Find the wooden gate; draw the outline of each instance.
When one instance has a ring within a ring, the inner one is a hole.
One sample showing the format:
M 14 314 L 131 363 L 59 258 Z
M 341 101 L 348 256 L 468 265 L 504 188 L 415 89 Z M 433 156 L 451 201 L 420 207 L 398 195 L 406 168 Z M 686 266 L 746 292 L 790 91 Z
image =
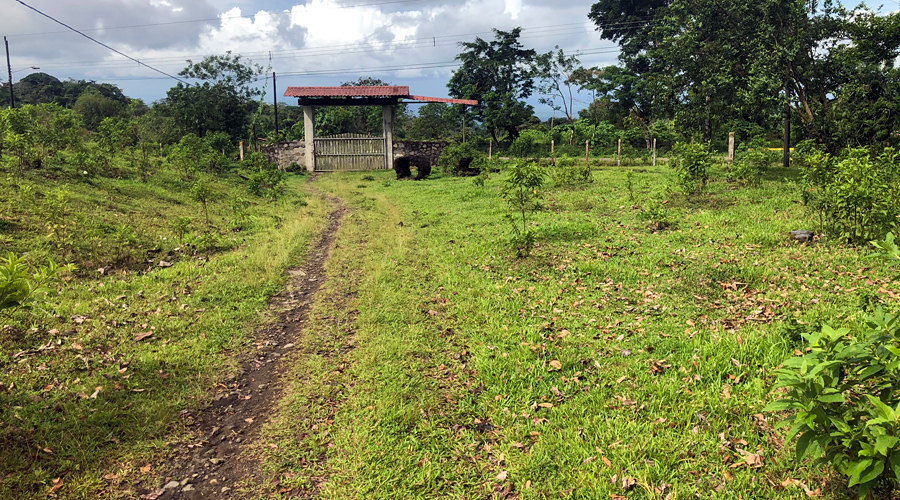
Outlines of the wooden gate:
M 388 169 L 385 157 L 385 141 L 383 137 L 375 137 L 358 134 L 341 134 L 338 135 L 314 139 L 315 171 L 327 172 L 340 171 L 358 171 Z

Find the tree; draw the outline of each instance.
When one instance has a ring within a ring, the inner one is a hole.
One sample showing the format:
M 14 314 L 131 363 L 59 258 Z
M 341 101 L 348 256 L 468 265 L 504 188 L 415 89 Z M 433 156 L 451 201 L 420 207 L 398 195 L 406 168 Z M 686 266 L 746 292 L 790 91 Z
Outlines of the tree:
M 534 90 L 534 76 L 533 65 L 536 55 L 534 49 L 525 49 L 519 41 L 522 28 L 516 28 L 508 32 L 494 29 L 495 39 L 489 42 L 479 38 L 472 42 L 460 43 L 465 50 L 455 58 L 463 64 L 454 73 L 448 85 L 450 95 L 457 98 L 478 100 L 479 104 L 474 109 L 475 118 L 489 130 L 494 140 L 498 141 L 497 131 L 505 131 L 509 140 L 514 140 L 518 135 L 519 129 L 533 114 L 533 108 L 521 100 L 531 97 Z
M 408 138 L 422 140 L 435 140 L 449 138 L 458 127 L 450 106 L 442 103 L 428 103 L 421 106 L 418 111 L 417 115 L 413 120 L 408 132 Z
M 97 128 L 104 119 L 116 116 L 123 112 L 124 106 L 122 103 L 112 98 L 101 95 L 100 92 L 92 88 L 89 88 L 79 96 L 74 104 L 74 110 L 82 115 L 83 120 L 86 127 L 91 130 L 96 130 Z
M 180 83 L 168 91 L 167 96 L 160 104 L 161 109 L 175 120 L 175 124 L 182 133 L 193 133 L 201 138 L 209 132 L 221 131 L 227 133 L 233 138 L 241 137 L 246 133 L 249 122 L 248 107 L 254 96 L 259 95 L 259 90 L 252 86 L 256 76 L 262 72 L 262 67 L 249 62 L 244 62 L 241 56 L 228 52 L 224 55 L 208 56 L 198 64 L 188 60 L 188 66 L 178 74 L 183 77 L 203 80 L 202 84 L 190 86 Z
M 799 0 L 762 0 L 754 3 L 740 0 L 688 0 L 660 1 L 602 0 L 594 4 L 589 15 L 604 38 L 618 42 L 622 48 L 619 87 L 614 92 L 619 98 L 636 89 L 638 117 L 674 117 L 684 132 L 700 132 L 707 139 L 733 129 L 750 134 L 776 130 L 786 106 L 801 125 L 803 134 L 827 145 L 832 150 L 852 144 L 895 141 L 893 133 L 898 99 L 892 89 L 897 75 L 894 66 L 900 40 L 897 14 L 878 15 L 861 8 L 847 10 L 828 1 L 821 7 Z
M 571 146 L 574 136 L 574 95 L 573 88 L 576 84 L 576 73 L 579 68 L 579 61 L 576 56 L 566 56 L 563 50 L 556 46 L 554 51 L 537 56 L 535 64 L 536 72 L 539 79 L 538 90 L 543 96 L 538 100 L 543 104 L 547 105 L 556 111 L 562 111 L 566 117 L 571 128 L 569 142 Z

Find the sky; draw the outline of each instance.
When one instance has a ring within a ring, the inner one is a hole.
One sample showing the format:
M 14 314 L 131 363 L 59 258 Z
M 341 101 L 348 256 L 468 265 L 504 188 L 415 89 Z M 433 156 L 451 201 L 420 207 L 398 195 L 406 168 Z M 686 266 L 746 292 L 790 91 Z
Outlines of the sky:
M 414 94 L 446 98 L 446 84 L 457 64 L 453 59 L 461 51 L 460 42 L 494 38 L 491 29 L 523 28 L 521 43 L 542 53 L 559 46 L 568 54 L 577 54 L 584 67 L 616 64 L 617 51 L 614 43 L 602 40 L 586 16 L 595 0 L 307 0 L 23 0 L 26 4 L 135 59 L 174 76 L 191 61 L 200 61 L 204 56 L 232 51 L 276 73 L 279 97 L 287 86 L 332 86 L 370 76 L 397 85 L 408 85 Z M 8 38 L 14 81 L 32 72 L 33 66 L 60 79 L 85 79 L 116 84 L 129 96 L 152 102 L 162 98 L 177 81 L 117 54 L 40 15 L 15 0 L 0 0 L 0 32 Z M 547 119 L 554 111 L 533 101 L 537 115 Z M 576 107 L 586 106 L 590 95 L 576 95 Z M 886 9 L 899 5 L 893 0 L 884 4 Z M 271 100 L 271 81 L 266 79 L 268 94 Z M 296 103 L 283 97 L 282 102 Z

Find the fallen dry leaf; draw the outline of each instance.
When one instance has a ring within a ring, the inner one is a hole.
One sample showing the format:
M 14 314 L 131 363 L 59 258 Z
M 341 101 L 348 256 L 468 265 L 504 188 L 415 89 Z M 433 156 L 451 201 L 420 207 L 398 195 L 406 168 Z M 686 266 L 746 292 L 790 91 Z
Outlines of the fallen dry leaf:
M 507 471 L 502 471 L 496 476 L 496 480 L 500 482 L 504 481 L 506 480 L 508 475 Z
M 151 465 L 149 464 L 144 465 L 146 466 L 141 466 L 139 469 L 141 473 L 149 473 L 151 470 Z
M 143 332 L 135 334 L 134 336 L 134 340 L 138 342 L 142 341 L 152 336 L 154 332 L 150 331 L 146 331 L 148 332 Z
M 561 362 L 558 360 L 554 359 L 549 362 L 550 366 L 552 367 L 556 370 L 561 370 L 562 366 Z
M 552 408 L 554 405 L 551 403 L 541 403 L 537 406 L 544 408 Z
M 53 484 L 54 485 L 50 488 L 49 493 L 53 493 L 58 490 L 63 486 L 63 482 L 61 477 L 59 477 L 52 480 Z
M 612 467 L 611 461 L 606 457 L 605 456 L 601 456 L 601 460 L 607 467 L 611 469 Z

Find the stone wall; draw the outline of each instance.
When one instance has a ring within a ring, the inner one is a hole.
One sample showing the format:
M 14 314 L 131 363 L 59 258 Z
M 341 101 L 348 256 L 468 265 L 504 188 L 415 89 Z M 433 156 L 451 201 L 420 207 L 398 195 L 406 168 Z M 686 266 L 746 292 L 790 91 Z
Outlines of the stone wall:
M 419 157 L 427 159 L 430 162 L 431 166 L 435 166 L 444 149 L 450 144 L 449 142 L 433 141 L 424 142 L 414 141 L 396 141 L 394 144 L 393 159 L 395 163 L 398 158 L 407 157 Z
M 267 157 L 269 161 L 277 165 L 280 169 L 284 170 L 292 163 L 297 163 L 301 168 L 305 168 L 305 141 L 291 141 L 262 146 L 260 150 Z

